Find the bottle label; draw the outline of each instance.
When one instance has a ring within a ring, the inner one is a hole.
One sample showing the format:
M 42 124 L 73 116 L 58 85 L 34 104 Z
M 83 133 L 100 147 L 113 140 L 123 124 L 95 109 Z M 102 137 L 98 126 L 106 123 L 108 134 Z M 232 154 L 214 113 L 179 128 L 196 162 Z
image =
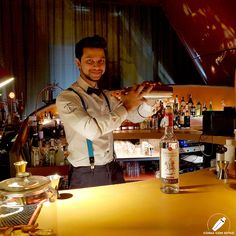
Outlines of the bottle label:
M 163 183 L 173 184 L 178 183 L 179 173 L 179 149 L 173 149 L 169 147 L 169 148 L 164 149 L 163 147 L 161 150 L 161 179 Z

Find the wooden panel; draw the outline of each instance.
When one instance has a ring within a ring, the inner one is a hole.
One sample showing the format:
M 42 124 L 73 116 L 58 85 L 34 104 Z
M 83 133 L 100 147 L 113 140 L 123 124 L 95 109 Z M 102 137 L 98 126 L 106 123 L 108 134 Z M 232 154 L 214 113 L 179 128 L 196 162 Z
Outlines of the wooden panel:
M 199 101 L 203 104 L 205 101 L 208 108 L 211 100 L 213 105 L 213 110 L 223 110 L 222 103 L 223 100 L 226 107 L 227 106 L 236 106 L 236 96 L 234 91 L 234 87 L 216 86 L 207 86 L 187 85 L 176 85 L 171 87 L 173 87 L 173 96 L 174 98 L 177 94 L 179 99 L 181 99 L 181 97 L 184 97 L 186 102 L 188 98 L 189 93 L 190 94 L 192 95 L 194 104 L 195 104 Z
M 56 174 L 61 175 L 65 176 L 63 175 L 68 175 L 69 171 L 69 165 L 64 165 L 66 166 L 56 166 L 40 167 L 27 167 L 27 172 L 29 172 L 33 175 L 37 175 L 46 176 Z

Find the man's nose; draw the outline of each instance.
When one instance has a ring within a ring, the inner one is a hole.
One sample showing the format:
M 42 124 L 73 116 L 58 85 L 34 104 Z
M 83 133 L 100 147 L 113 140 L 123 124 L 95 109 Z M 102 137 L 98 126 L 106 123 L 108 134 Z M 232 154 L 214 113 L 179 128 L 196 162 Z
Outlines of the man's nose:
M 100 66 L 98 61 L 94 61 L 93 67 L 99 67 Z

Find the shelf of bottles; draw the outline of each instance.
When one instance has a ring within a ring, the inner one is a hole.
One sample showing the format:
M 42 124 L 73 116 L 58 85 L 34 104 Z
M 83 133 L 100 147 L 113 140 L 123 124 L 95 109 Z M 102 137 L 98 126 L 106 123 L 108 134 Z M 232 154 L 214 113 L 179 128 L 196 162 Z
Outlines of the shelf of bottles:
M 60 119 L 56 116 L 50 111 L 49 112 L 45 111 L 45 112 L 39 115 L 33 115 L 29 117 L 28 126 L 29 126 L 28 147 L 29 152 L 27 157 L 29 163 L 28 166 L 29 166 L 28 170 L 34 174 L 48 175 L 57 173 L 63 175 L 62 188 L 64 189 L 68 187 L 68 170 L 69 170 L 67 157 L 68 153 L 67 149 L 68 145 L 65 138 L 65 134 L 63 125 Z
M 212 110 L 212 102 L 209 103 L 207 108 L 206 103 L 201 104 L 200 100 L 194 103 L 191 93 L 186 101 L 184 97 L 179 98 L 177 94 L 174 98 L 162 100 L 158 99 L 153 102 L 156 112 L 155 114 L 150 117 L 147 117 L 143 122 L 135 124 L 127 120 L 123 122 L 121 126 L 116 130 L 128 130 L 139 129 L 143 130 L 148 129 L 158 130 L 160 128 L 164 127 L 165 118 L 165 112 L 167 107 L 170 106 L 173 108 L 174 116 L 174 129 L 185 129 L 194 126 L 202 127 L 202 115 L 203 111 L 208 111 Z
M 179 102 L 178 94 L 174 99 L 173 103 L 174 121 L 174 128 L 190 128 L 191 124 L 191 119 L 196 119 L 194 118 L 202 117 L 202 113 L 205 111 L 210 110 L 212 110 L 212 102 L 210 102 L 208 109 L 205 102 L 203 105 L 200 101 L 196 101 L 198 102 L 194 103 L 191 93 L 186 101 L 184 97 L 183 96 Z

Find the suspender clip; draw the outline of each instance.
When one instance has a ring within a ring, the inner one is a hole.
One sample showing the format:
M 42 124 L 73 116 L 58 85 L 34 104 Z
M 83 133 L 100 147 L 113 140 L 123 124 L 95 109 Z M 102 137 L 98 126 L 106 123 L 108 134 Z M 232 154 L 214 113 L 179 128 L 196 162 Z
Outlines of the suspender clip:
M 91 156 L 89 157 L 91 169 L 93 170 L 94 168 L 94 156 Z

